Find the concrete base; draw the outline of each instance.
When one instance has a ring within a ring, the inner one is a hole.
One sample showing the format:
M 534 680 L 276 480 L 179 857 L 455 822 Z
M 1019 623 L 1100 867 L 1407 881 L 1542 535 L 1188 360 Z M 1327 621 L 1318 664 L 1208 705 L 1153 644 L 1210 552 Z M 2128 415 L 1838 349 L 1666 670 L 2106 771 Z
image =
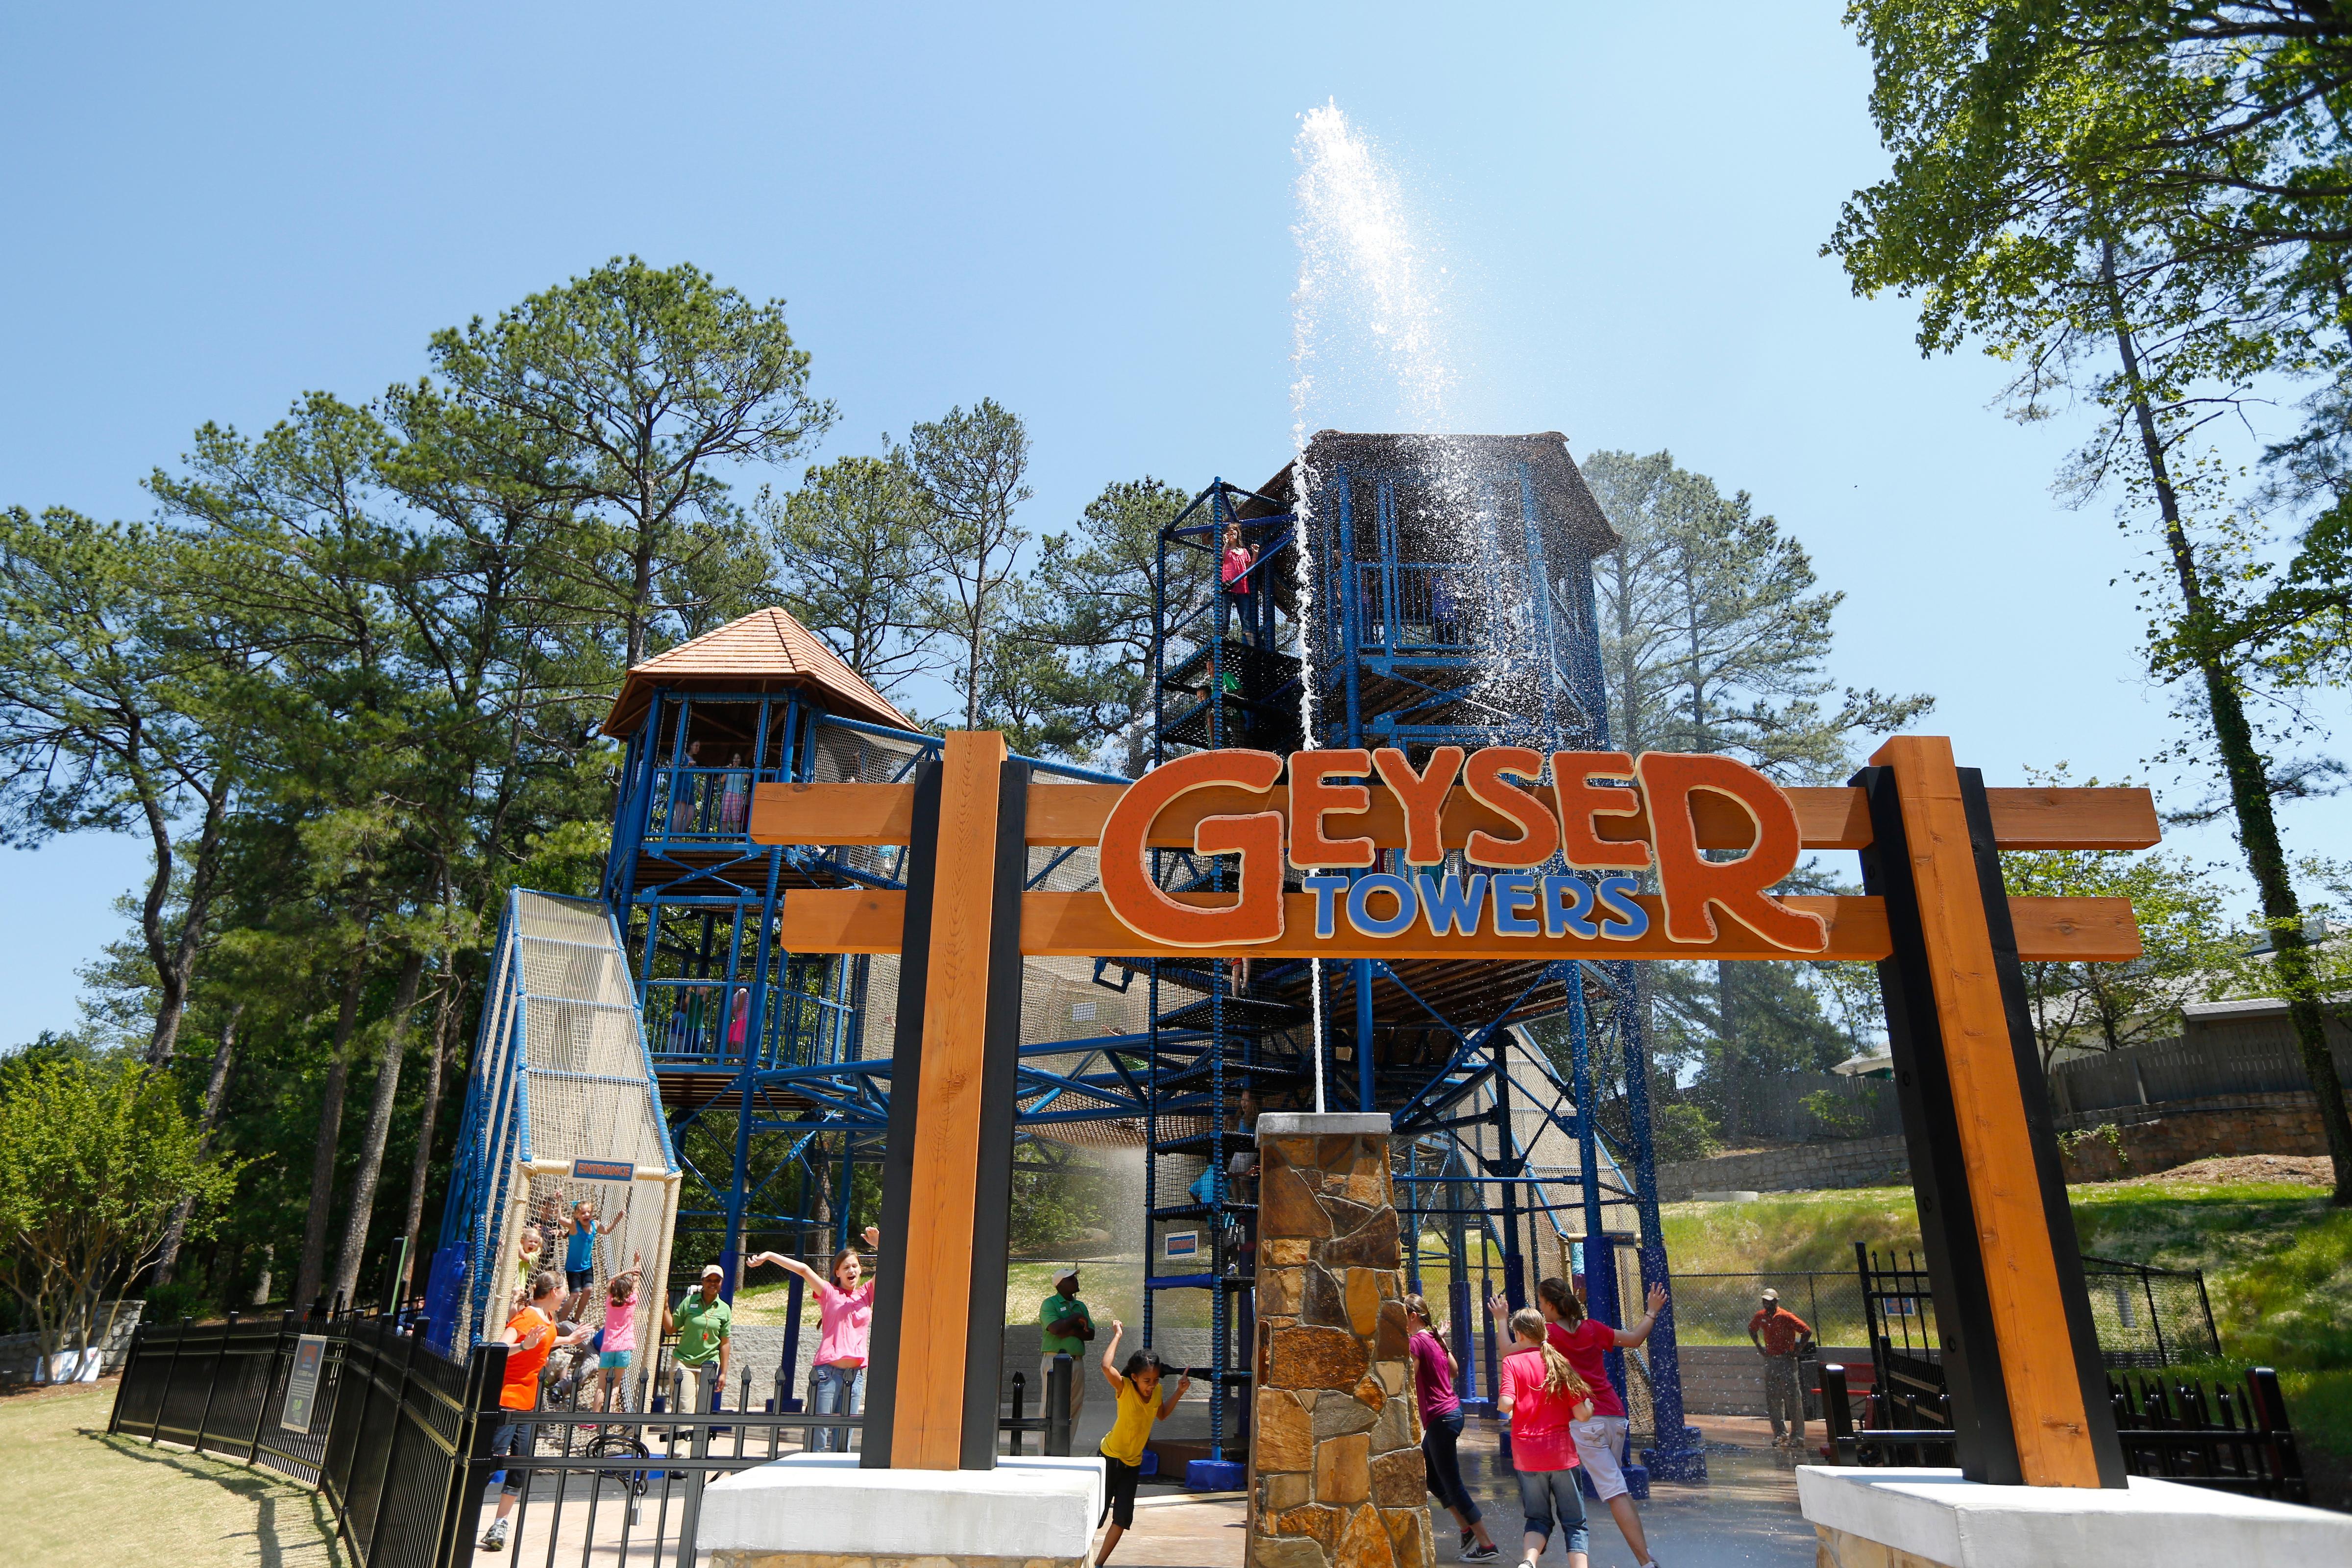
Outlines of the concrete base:
M 2087 1563 L 2245 1563 L 2268 1568 L 2341 1568 L 2352 1560 L 2352 1517 L 2148 1478 L 2133 1478 L 2123 1490 L 1988 1486 L 1963 1480 L 1956 1469 L 1801 1466 L 1796 1471 L 1801 1511 L 1818 1531 L 1822 1568 L 2081 1568 Z
M 704 1492 L 698 1541 L 716 1568 L 881 1568 L 916 1559 L 933 1568 L 1085 1568 L 1091 1560 L 1095 1526 L 1104 1502 L 1104 1469 L 1099 1458 L 1007 1458 L 992 1471 L 934 1471 L 863 1468 L 855 1455 L 814 1454 L 794 1457 L 717 1479 Z

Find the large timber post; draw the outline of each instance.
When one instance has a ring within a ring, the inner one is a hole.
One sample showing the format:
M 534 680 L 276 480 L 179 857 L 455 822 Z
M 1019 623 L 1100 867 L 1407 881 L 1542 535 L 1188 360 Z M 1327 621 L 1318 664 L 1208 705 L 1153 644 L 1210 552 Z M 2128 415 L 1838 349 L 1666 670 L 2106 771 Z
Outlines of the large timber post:
M 1979 771 L 1957 769 L 1948 739 L 1903 736 L 1885 742 L 1854 781 L 1867 795 L 1873 839 L 1863 854 L 1865 891 L 1885 900 L 1892 951 L 1879 970 L 1961 1469 L 1966 1479 L 2000 1484 L 2120 1489 L 2126 1481 L 2066 1194 L 1985 791 Z
M 1021 999 L 1021 902 L 1026 861 L 1027 764 L 1011 761 L 1002 734 L 961 731 L 948 735 L 940 762 L 924 766 L 916 782 L 883 1196 L 881 1273 L 873 1318 L 864 1467 L 991 1470 L 995 1461 Z M 945 1310 L 908 1310 L 910 1295 Z

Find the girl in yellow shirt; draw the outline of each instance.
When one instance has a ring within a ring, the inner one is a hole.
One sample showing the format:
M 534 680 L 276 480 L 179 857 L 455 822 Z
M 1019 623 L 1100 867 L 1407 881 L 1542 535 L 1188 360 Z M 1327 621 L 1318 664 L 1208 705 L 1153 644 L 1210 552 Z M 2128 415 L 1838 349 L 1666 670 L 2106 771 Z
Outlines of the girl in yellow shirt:
M 1106 1461 L 1106 1515 L 1112 1524 L 1094 1561 L 1101 1568 L 1122 1536 L 1132 1526 L 1140 1465 L 1152 1425 L 1165 1418 L 1190 1386 L 1190 1377 L 1184 1375 L 1164 1401 L 1160 1398 L 1163 1367 L 1149 1351 L 1137 1351 L 1120 1370 L 1115 1359 L 1124 1326 L 1115 1318 L 1100 1366 L 1118 1402 L 1114 1425 L 1100 1445 L 1099 1453 Z

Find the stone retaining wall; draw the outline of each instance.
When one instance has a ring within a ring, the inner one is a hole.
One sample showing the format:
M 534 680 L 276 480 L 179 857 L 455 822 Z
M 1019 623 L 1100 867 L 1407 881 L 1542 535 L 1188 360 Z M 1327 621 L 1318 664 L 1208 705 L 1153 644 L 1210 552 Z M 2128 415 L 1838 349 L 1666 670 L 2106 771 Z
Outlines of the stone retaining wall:
M 2099 1181 L 2148 1174 L 2208 1157 L 2243 1154 L 2325 1154 L 2327 1151 L 2315 1097 L 2307 1091 L 2281 1091 L 2161 1102 L 2059 1116 L 2067 1182 Z M 1909 1183 L 1906 1142 L 1898 1136 L 1816 1142 L 1658 1166 L 1660 1200 L 1683 1201 L 1700 1192 L 1818 1190 Z M 2111 1125 L 2115 1136 L 2072 1137 Z
M 1663 1165 L 1656 1171 L 1661 1201 L 1682 1201 L 1699 1192 L 1733 1190 L 1776 1191 L 1812 1190 L 1901 1184 L 1908 1180 L 1907 1147 L 1900 1135 L 1870 1139 L 1830 1141 Z

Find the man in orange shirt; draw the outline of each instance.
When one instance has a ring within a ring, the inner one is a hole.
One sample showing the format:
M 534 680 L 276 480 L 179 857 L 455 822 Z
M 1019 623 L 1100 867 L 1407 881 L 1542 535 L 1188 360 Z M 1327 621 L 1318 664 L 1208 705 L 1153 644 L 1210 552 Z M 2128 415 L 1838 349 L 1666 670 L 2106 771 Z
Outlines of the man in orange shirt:
M 562 1279 L 551 1271 L 541 1271 L 530 1280 L 530 1300 L 509 1321 L 499 1340 L 509 1347 L 499 1404 L 505 1411 L 520 1413 L 499 1425 L 493 1436 L 491 1453 L 500 1457 L 526 1458 L 533 1452 L 535 1425 L 521 1417 L 535 1410 L 539 1402 L 540 1373 L 553 1349 L 585 1340 L 590 1331 L 583 1328 L 568 1338 L 559 1335 L 552 1313 L 564 1290 Z M 479 1542 L 483 1550 L 503 1551 L 508 1540 L 509 1518 L 528 1479 L 527 1473 L 510 1468 L 504 1471 L 493 1525 Z
M 1748 1327 L 1751 1340 L 1766 1361 L 1766 1389 L 1768 1411 L 1773 1428 L 1775 1445 L 1802 1447 L 1805 1416 L 1798 1359 L 1813 1331 L 1802 1319 L 1780 1307 L 1777 1290 L 1768 1288 L 1762 1291 L 1760 1310 L 1752 1315 Z

